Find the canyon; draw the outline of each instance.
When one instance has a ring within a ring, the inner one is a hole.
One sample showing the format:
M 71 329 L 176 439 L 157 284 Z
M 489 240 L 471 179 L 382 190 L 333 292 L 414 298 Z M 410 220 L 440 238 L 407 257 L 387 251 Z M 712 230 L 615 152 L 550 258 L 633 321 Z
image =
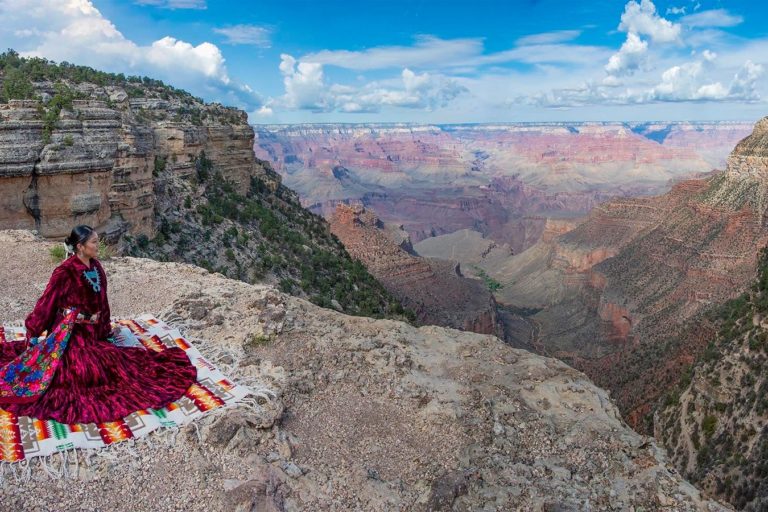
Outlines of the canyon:
M 409 236 L 397 227 L 386 226 L 371 212 L 359 205 L 346 206 L 340 203 L 330 220 L 331 230 L 341 241 L 352 257 L 364 262 L 369 271 L 407 308 L 414 312 L 419 323 L 441 325 L 479 333 L 503 335 L 503 327 L 497 315 L 497 305 L 490 291 L 479 280 L 464 278 L 459 264 L 445 260 L 424 258 L 414 255 Z
M 421 269 L 439 258 L 459 266 L 464 277 L 495 283 L 492 292 L 502 336 L 509 344 L 559 359 L 580 370 L 611 393 L 627 422 L 640 432 L 653 433 L 668 448 L 678 469 L 710 494 L 748 511 L 765 507 L 766 412 L 764 366 L 766 346 L 765 262 L 760 279 L 753 286 L 761 249 L 768 244 L 768 117 L 748 126 L 728 123 L 582 125 L 570 130 L 565 126 L 357 127 L 326 126 L 273 128 L 269 135 L 257 132 L 257 143 L 286 180 L 306 189 L 301 201 L 332 219 L 336 210 L 351 209 L 371 215 L 392 244 L 408 240 L 403 252 L 421 259 Z M 731 311 L 749 289 L 752 307 L 724 324 L 717 311 Z M 364 251 L 354 255 L 370 266 L 385 266 L 383 253 L 374 258 Z M 400 284 L 403 296 L 418 293 L 418 278 L 412 287 Z
M 768 122 L 765 118 L 756 124 L 753 133 L 736 146 L 728 159 L 726 170 L 706 178 L 677 182 L 667 194 L 653 197 L 614 199 L 595 208 L 583 221 L 564 233 L 545 237 L 526 251 L 510 257 L 502 251 L 484 251 L 479 233 L 472 237 L 460 232 L 423 241 L 413 247 L 421 255 L 434 257 L 449 251 L 466 266 L 478 266 L 505 286 L 495 294 L 498 301 L 534 312 L 526 318 L 537 327 L 528 343 L 585 371 L 599 384 L 612 391 L 631 425 L 649 430 L 655 403 L 680 377 L 684 368 L 695 360 L 710 339 L 686 323 L 712 307 L 740 294 L 754 276 L 759 249 L 768 242 L 768 230 L 765 225 L 766 199 L 765 161 L 762 155 Z M 706 323 L 701 321 L 697 329 L 707 333 Z
M 359 203 L 373 210 L 386 224 L 401 225 L 415 243 L 429 237 L 472 228 L 499 242 L 508 244 L 517 253 L 538 242 L 547 219 L 582 217 L 598 204 L 616 196 L 631 197 L 664 193 L 673 181 L 722 167 L 733 145 L 751 132 L 751 123 L 708 122 L 704 123 L 521 123 L 486 125 L 255 125 L 254 150 L 258 158 L 270 162 L 289 188 L 297 191 L 304 206 L 329 218 L 339 203 Z

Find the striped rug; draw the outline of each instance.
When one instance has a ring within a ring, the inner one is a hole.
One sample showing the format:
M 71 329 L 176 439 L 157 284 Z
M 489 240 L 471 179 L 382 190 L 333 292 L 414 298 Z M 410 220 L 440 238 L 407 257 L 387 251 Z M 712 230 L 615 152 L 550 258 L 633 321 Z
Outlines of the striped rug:
M 123 441 L 144 436 L 159 428 L 175 428 L 191 422 L 212 410 L 235 405 L 252 392 L 249 388 L 235 383 L 224 375 L 210 362 L 176 329 L 150 315 L 143 315 L 132 319 L 121 320 L 114 324 L 122 328 L 116 344 L 123 346 L 136 346 L 159 352 L 174 346 L 182 348 L 197 369 L 197 380 L 181 398 L 161 409 L 138 410 L 117 421 L 102 423 L 84 423 L 66 424 L 24 416 L 19 416 L 0 408 L 0 463 L 14 463 L 73 449 L 99 448 Z M 4 326 L 6 340 L 22 339 L 25 334 L 23 327 Z

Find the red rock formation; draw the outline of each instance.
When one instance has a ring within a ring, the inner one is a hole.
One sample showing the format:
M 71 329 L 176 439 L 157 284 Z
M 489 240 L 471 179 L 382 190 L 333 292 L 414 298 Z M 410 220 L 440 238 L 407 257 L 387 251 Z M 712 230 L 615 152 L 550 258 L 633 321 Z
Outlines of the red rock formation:
M 701 351 L 709 338 L 682 331 L 682 326 L 712 305 L 720 303 L 741 293 L 754 276 L 758 250 L 768 244 L 768 228 L 765 223 L 768 199 L 768 122 L 767 118 L 756 125 L 754 133 L 738 145 L 729 158 L 727 170 L 705 179 L 678 183 L 669 193 L 657 197 L 614 200 L 596 208 L 583 223 L 549 243 L 549 257 L 541 261 L 539 273 L 557 274 L 566 291 L 535 317 L 543 325 L 540 335 L 543 349 L 564 359 L 588 373 L 598 384 L 611 390 L 631 422 L 637 427 L 661 394 L 680 378 L 682 367 Z M 503 293 L 510 300 L 528 290 L 516 285 L 513 281 Z
M 580 217 L 610 197 L 657 194 L 667 190 L 669 180 L 710 170 L 723 162 L 736 136 L 746 136 L 751 128 L 745 124 L 667 124 L 577 123 L 573 124 L 446 126 L 309 125 L 256 127 L 255 155 L 270 162 L 283 176 L 286 185 L 298 191 L 305 206 L 329 219 L 338 204 L 359 202 L 374 209 L 385 222 L 404 226 L 414 241 L 467 228 L 480 231 L 486 236 L 510 245 L 517 253 L 531 246 L 541 237 L 545 217 Z
M 408 253 L 402 246 L 409 246 L 409 240 L 398 240 L 396 244 L 387 234 L 381 221 L 370 211 L 359 205 L 339 205 L 330 220 L 332 233 L 338 237 L 352 257 L 363 262 L 368 269 L 405 307 L 414 310 L 420 323 L 442 325 L 485 334 L 498 334 L 502 331 L 496 317 L 495 300 L 484 284 L 477 280 L 464 278 L 457 263 L 421 258 Z

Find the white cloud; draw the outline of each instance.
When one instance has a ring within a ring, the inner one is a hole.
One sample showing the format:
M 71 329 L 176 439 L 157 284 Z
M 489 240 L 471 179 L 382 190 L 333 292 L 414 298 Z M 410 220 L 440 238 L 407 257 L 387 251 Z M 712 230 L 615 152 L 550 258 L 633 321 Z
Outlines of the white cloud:
M 144 54 L 146 61 L 159 69 L 171 69 L 178 68 L 181 72 L 199 75 L 219 81 L 227 86 L 230 82 L 224 63 L 223 56 L 217 47 L 210 43 L 202 43 L 197 46 L 167 36 L 152 43 L 150 47 L 145 49 Z
M 479 66 L 512 62 L 518 62 L 531 64 L 558 63 L 577 65 L 607 59 L 611 50 L 596 46 L 557 43 L 578 36 L 581 31 L 573 30 L 531 35 L 518 40 L 518 46 L 500 52 L 484 54 L 483 39 L 475 38 L 446 40 L 430 36 L 417 37 L 414 46 L 385 46 L 368 49 L 363 51 L 327 50 L 303 55 L 299 60 L 355 70 L 367 70 L 397 68 L 460 68 L 468 68 L 475 69 Z
M 732 96 L 742 98 L 749 101 L 756 101 L 760 99 L 760 95 L 757 89 L 757 85 L 758 79 L 762 77 L 765 69 L 762 65 L 753 63 L 751 60 L 747 60 L 735 75 L 730 85 L 729 91 Z
M 631 32 L 627 35 L 627 38 L 617 53 L 611 56 L 605 68 L 606 72 L 610 75 L 617 76 L 631 75 L 637 70 L 644 66 L 647 60 L 648 46 L 647 42 L 642 40 L 635 33 Z
M 684 15 L 686 11 L 686 7 L 684 6 L 680 7 L 676 7 L 672 6 L 673 7 L 668 7 L 666 10 L 666 15 L 680 15 L 680 14 Z
M 685 16 L 680 19 L 681 23 L 689 27 L 731 27 L 741 24 L 744 20 L 742 16 L 730 14 L 726 9 L 717 9 L 713 10 L 708 10 Z
M 651 0 L 643 0 L 639 3 L 634 0 L 630 0 L 625 6 L 625 10 L 621 17 L 621 21 L 619 25 L 619 30 L 630 33 L 649 36 L 654 42 L 665 43 L 675 42 L 679 41 L 681 29 L 680 25 L 671 22 L 659 16 L 656 11 L 656 7 Z
M 274 114 L 273 110 L 270 106 L 264 105 L 257 110 L 255 114 L 258 117 L 270 117 Z
M 609 49 L 595 46 L 568 44 L 539 44 L 523 46 L 491 54 L 479 56 L 471 61 L 478 65 L 485 64 L 499 64 L 509 62 L 517 62 L 529 64 L 566 64 L 570 66 L 577 65 L 590 65 L 608 58 L 611 53 Z
M 519 46 L 546 44 L 552 44 L 565 42 L 573 40 L 581 34 L 581 30 L 562 30 L 543 33 L 533 34 L 519 38 L 515 43 Z
M 394 81 L 382 82 L 371 82 L 359 87 L 341 84 L 326 85 L 324 80 L 323 65 L 319 63 L 299 61 L 287 54 L 282 54 L 279 68 L 283 76 L 285 93 L 280 99 L 272 100 L 274 104 L 291 109 L 299 109 L 321 112 L 367 113 L 380 111 L 381 107 L 398 107 L 431 110 L 446 106 L 452 100 L 468 90 L 455 81 L 444 76 L 427 73 L 418 74 L 407 68 L 402 71 L 399 84 Z
M 134 4 L 152 6 L 160 8 L 173 10 L 178 9 L 193 9 L 200 10 L 207 9 L 206 0 L 135 0 Z
M 717 72 L 715 61 L 718 55 L 705 49 L 700 59 L 672 66 L 666 69 L 652 86 L 647 86 L 641 83 L 626 86 L 617 81 L 613 75 L 609 75 L 602 83 L 587 80 L 576 86 L 554 89 L 516 98 L 512 104 L 524 104 L 556 109 L 603 105 L 644 105 L 657 103 L 706 102 L 749 103 L 759 101 L 760 97 L 757 85 L 764 72 L 764 66 L 748 61 L 733 75 L 729 85 L 726 76 Z M 717 73 L 722 79 L 712 78 Z
M 90 0 L 0 0 L 0 39 L 24 56 L 38 56 L 57 61 L 67 61 L 107 71 L 146 75 L 164 80 L 174 85 L 211 99 L 254 110 L 263 104 L 261 97 L 247 86 L 237 83 L 229 77 L 221 50 L 207 41 L 196 45 L 168 36 L 155 41 L 147 46 L 139 45 L 124 36 L 111 21 L 103 16 Z M 176 6 L 187 5 L 191 3 L 175 2 Z
M 705 68 L 710 61 L 704 60 L 691 62 L 671 67 L 663 72 L 661 76 L 661 82 L 649 91 L 649 100 L 678 101 L 722 100 L 728 96 L 728 89 L 719 82 L 706 82 Z
M 229 27 L 215 28 L 214 32 L 221 34 L 227 37 L 226 43 L 236 45 L 253 45 L 262 48 L 271 48 L 271 41 L 272 29 L 265 27 L 253 25 L 240 24 Z
M 313 62 L 298 62 L 290 55 L 282 54 L 279 68 L 284 78 L 285 94 L 283 98 L 284 106 L 294 109 L 306 109 L 316 111 L 326 111 L 332 108 L 328 100 L 323 74 L 322 64 Z
M 483 47 L 482 39 L 477 38 L 445 40 L 429 36 L 421 36 L 416 39 L 416 43 L 412 46 L 391 46 L 377 47 L 362 51 L 333 50 L 323 50 L 319 52 L 304 55 L 300 60 L 327 65 L 332 65 L 347 69 L 364 70 L 441 65 L 459 61 L 464 62 L 481 54 Z

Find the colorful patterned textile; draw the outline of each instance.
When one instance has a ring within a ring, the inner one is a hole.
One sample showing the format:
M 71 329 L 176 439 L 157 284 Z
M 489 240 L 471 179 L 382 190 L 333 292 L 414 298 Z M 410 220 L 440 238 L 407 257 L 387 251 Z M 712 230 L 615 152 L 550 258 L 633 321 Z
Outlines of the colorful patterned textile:
M 67 344 L 45 393 L 38 396 L 0 396 L 0 408 L 17 415 L 56 421 L 63 424 L 114 422 L 138 410 L 159 409 L 180 398 L 196 380 L 198 371 L 181 348 L 171 347 L 160 352 L 137 347 L 117 347 L 107 339 L 111 336 L 110 310 L 107 292 L 107 279 L 100 262 L 93 257 L 87 264 L 74 255 L 55 268 L 43 293 L 25 321 L 26 335 L 30 342 L 14 341 L 0 346 L 0 373 L 7 371 L 18 376 L 18 365 L 13 364 L 28 350 L 33 350 L 44 331 L 51 333 L 64 322 L 69 310 L 74 309 L 79 313 L 72 326 Z M 83 272 L 95 272 L 100 275 L 98 293 L 92 288 L 83 276 Z M 32 370 L 31 374 L 23 374 L 32 380 L 21 385 L 32 386 L 36 378 L 43 375 Z
M 0 368 L 0 396 L 7 402 L 27 402 L 37 400 L 47 390 L 60 363 L 71 334 L 73 324 L 77 315 L 77 310 L 71 310 L 43 341 L 39 341 L 33 346 L 23 352 L 12 361 Z
M 247 387 L 238 385 L 229 380 L 176 330 L 150 315 L 144 315 L 134 319 L 118 321 L 121 332 L 114 344 L 120 347 L 136 347 L 161 353 L 171 347 L 180 347 L 197 369 L 197 379 L 181 398 L 160 409 L 138 410 L 117 421 L 101 423 L 83 423 L 65 424 L 52 420 L 42 420 L 26 416 L 20 416 L 0 408 L 0 461 L 10 463 L 47 455 L 74 448 L 98 448 L 129 439 L 141 437 L 161 427 L 177 427 L 188 423 L 217 408 L 234 405 L 251 392 Z M 5 334 L 9 342 L 25 338 L 24 328 L 5 327 Z

